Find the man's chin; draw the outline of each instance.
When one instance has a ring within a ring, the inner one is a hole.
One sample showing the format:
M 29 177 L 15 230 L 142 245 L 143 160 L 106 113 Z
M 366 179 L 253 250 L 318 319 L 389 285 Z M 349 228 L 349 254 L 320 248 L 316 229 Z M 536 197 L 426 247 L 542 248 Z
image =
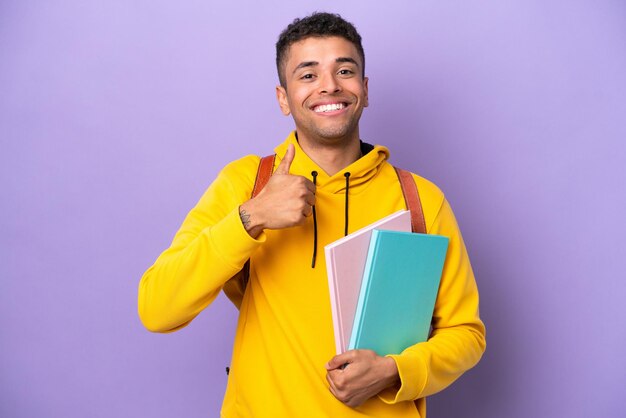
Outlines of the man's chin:
M 354 130 L 349 128 L 345 126 L 335 127 L 329 128 L 319 129 L 315 132 L 320 139 L 330 142 L 336 142 L 344 140 L 348 137 L 351 137 Z
M 296 128 L 296 130 L 304 135 L 310 141 L 325 145 L 338 145 L 350 142 L 356 138 L 358 141 L 358 130 L 356 127 L 349 125 L 329 126 L 322 127 L 317 126 L 307 129 L 300 129 Z

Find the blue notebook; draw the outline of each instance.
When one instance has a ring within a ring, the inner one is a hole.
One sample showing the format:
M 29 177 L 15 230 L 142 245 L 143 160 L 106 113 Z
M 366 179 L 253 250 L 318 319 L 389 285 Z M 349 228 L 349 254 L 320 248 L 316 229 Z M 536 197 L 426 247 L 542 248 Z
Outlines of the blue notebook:
M 379 355 L 398 354 L 411 345 L 427 340 L 449 240 L 444 236 L 380 230 L 374 230 L 372 234 L 348 349 L 372 349 Z

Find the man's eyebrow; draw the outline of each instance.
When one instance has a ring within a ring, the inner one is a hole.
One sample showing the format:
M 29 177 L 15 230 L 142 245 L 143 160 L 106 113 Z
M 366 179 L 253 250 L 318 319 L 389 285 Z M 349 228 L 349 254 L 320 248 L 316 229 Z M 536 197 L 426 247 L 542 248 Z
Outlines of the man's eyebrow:
M 305 68 L 315 66 L 319 64 L 319 62 L 315 61 L 304 61 L 297 65 L 293 71 L 293 73 L 294 73 L 303 68 Z M 334 61 L 337 63 L 351 63 L 359 67 L 359 66 L 358 62 L 354 59 L 350 57 L 339 57 Z
M 356 60 L 350 57 L 340 57 L 335 60 L 338 63 L 352 63 L 358 67 L 359 67 L 359 65 Z
M 306 62 L 302 62 L 297 66 L 296 67 L 293 72 L 294 73 L 300 69 L 308 67 L 315 66 L 319 64 L 319 62 L 315 61 L 304 61 Z

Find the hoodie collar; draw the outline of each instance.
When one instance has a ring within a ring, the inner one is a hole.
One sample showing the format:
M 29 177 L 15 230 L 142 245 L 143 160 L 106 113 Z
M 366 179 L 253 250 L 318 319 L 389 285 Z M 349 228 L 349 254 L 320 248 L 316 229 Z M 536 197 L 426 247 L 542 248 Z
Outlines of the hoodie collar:
M 293 131 L 289 135 L 284 142 L 275 148 L 277 164 L 281 161 L 290 143 L 295 145 L 295 156 L 291 166 L 290 173 L 303 176 L 307 178 L 311 178 L 311 171 L 318 171 L 317 182 L 317 188 L 325 191 L 329 193 L 341 193 L 345 191 L 346 185 L 346 180 L 343 173 L 350 172 L 350 192 L 358 193 L 361 187 L 377 174 L 380 169 L 389 156 L 389 152 L 386 147 L 378 145 L 374 146 L 372 150 L 351 164 L 332 176 L 328 176 L 302 149 L 299 144 Z

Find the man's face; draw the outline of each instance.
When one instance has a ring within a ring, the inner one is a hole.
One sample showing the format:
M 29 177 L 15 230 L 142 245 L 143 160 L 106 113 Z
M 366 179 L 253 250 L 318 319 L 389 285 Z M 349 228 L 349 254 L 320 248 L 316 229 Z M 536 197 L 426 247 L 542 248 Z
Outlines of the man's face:
M 283 69 L 286 87 L 278 86 L 276 90 L 281 110 L 285 115 L 291 114 L 294 119 L 299 140 L 326 145 L 335 144 L 345 141 L 358 140 L 358 123 L 364 107 L 368 105 L 367 85 L 368 79 L 363 77 L 363 64 L 355 46 L 346 39 L 339 37 L 311 37 L 290 45 Z

